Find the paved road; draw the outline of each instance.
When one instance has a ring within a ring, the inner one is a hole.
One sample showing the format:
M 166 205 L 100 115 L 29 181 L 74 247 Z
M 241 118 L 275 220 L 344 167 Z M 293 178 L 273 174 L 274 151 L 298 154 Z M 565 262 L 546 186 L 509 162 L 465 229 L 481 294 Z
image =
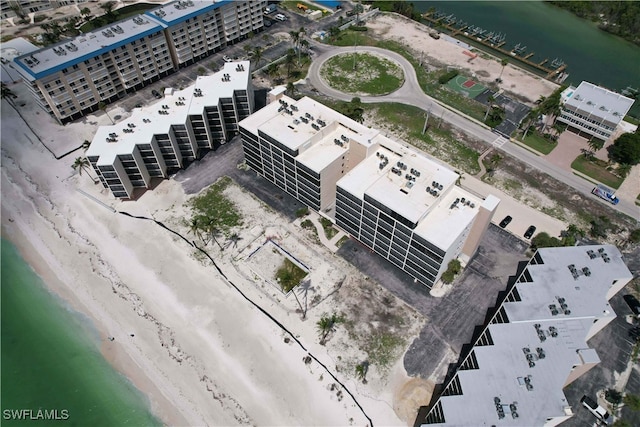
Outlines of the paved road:
M 433 116 L 438 117 L 471 136 L 490 144 L 498 138 L 496 134 L 480 123 L 439 103 L 440 102 L 424 93 L 418 82 L 416 73 L 411 63 L 402 56 L 394 52 L 379 48 L 369 46 L 347 47 L 325 47 L 316 44 L 316 51 L 319 55 L 310 67 L 307 79 L 317 90 L 328 96 L 341 100 L 350 101 L 353 96 L 331 88 L 321 79 L 319 71 L 323 63 L 328 59 L 336 55 L 351 52 L 369 52 L 383 55 L 399 63 L 405 73 L 405 81 L 402 87 L 393 93 L 382 96 L 368 96 L 360 97 L 362 102 L 368 103 L 385 102 L 396 102 L 412 105 L 425 110 L 430 110 Z M 541 157 L 517 145 L 509 143 L 502 145 L 499 149 L 512 156 L 568 185 L 590 197 L 593 184 L 569 172 L 547 162 Z M 640 207 L 636 206 L 633 200 L 621 200 L 619 204 L 611 207 L 635 219 L 640 221 Z M 609 205 L 606 201 L 601 202 Z

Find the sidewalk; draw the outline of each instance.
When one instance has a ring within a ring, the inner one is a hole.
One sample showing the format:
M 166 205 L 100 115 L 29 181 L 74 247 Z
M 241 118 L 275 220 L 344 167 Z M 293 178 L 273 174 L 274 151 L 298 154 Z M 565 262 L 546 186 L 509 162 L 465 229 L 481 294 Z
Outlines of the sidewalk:
M 326 247 L 333 253 L 337 252 L 339 248 L 337 245 L 341 238 L 348 235 L 344 232 L 336 227 L 335 228 L 339 232 L 329 240 L 325 235 L 324 228 L 320 221 L 320 215 L 310 209 L 309 212 L 305 217 L 296 219 L 294 222 L 300 225 L 303 221 L 308 219 L 315 226 L 319 240 Z

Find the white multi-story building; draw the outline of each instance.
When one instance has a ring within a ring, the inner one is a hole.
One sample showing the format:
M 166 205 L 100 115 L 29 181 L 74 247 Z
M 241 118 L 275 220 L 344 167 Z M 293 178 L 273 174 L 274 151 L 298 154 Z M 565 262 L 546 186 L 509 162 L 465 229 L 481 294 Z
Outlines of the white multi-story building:
M 574 413 L 563 392 L 564 388 L 600 362 L 597 352 L 586 343 L 617 316 L 607 301 L 633 278 L 616 246 L 607 245 L 539 249 L 510 288 L 468 353 L 461 360 L 456 371 L 444 384 L 441 393 L 433 398 L 431 405 L 420 409 L 415 425 L 434 425 L 477 426 L 481 425 L 538 426 L 555 426 L 571 417 Z
M 309 98 L 296 101 L 285 96 L 281 97 L 241 122 L 240 126 L 246 163 L 259 174 L 313 209 L 332 219 L 352 236 L 428 287 L 432 286 L 447 268 L 449 261 L 457 257 L 467 261 L 474 253 L 500 201 L 491 195 L 484 201 L 456 186 L 457 174 L 422 154 L 381 134 L 379 130 L 369 128 Z
M 610 138 L 618 125 L 626 115 L 633 104 L 634 100 L 588 82 L 584 81 L 576 88 L 572 86 L 563 91 L 561 95 L 562 108 L 561 113 L 557 120 L 568 125 L 574 129 L 581 135 L 588 138 L 595 137 L 605 141 Z
M 62 123 L 72 121 L 98 109 L 101 103 L 110 103 L 204 57 L 220 50 L 229 45 L 248 37 L 251 32 L 261 31 L 263 24 L 262 9 L 266 1 L 202 1 L 178 0 L 150 10 L 145 13 L 19 57 L 14 60 L 18 70 L 39 105 Z
M 227 63 L 221 71 L 211 76 L 198 77 L 194 85 L 179 91 L 167 88 L 164 98 L 153 105 L 136 110 L 125 122 L 109 126 L 101 126 L 96 133 L 88 150 L 86 156 L 105 188 L 109 188 L 115 197 L 129 199 L 133 197 L 135 188 L 150 188 L 152 178 L 165 178 L 200 157 L 202 153 L 228 141 L 238 133 L 238 122 L 251 114 L 253 110 L 253 94 L 248 61 Z

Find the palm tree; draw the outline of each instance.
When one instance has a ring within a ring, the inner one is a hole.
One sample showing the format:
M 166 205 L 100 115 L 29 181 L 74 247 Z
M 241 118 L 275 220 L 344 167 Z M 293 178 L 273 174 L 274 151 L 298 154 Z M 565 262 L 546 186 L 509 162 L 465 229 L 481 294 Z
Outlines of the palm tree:
M 219 236 L 221 231 L 217 224 L 216 225 L 215 219 L 211 219 L 207 225 L 206 231 L 210 234 L 211 239 L 218 245 L 221 251 L 225 250 L 224 249 L 216 238 L 216 236 Z
M 294 64 L 295 58 L 295 52 L 293 49 L 289 49 L 287 52 L 285 60 L 285 64 L 287 68 L 287 77 L 291 77 L 291 68 Z
M 323 345 L 326 343 L 327 336 L 334 330 L 335 325 L 344 321 L 345 320 L 334 312 L 330 317 L 324 315 L 317 323 L 317 328 L 320 335 L 320 344 Z
M 189 226 L 189 232 L 192 233 L 199 238 L 204 242 L 204 240 L 200 232 L 200 222 L 198 217 L 196 216 L 197 217 L 192 217 Z
M 596 138 L 593 138 L 588 141 L 588 145 L 591 150 L 595 153 L 596 152 L 602 148 L 605 142 L 601 140 Z
M 296 89 L 294 84 L 292 83 L 294 82 L 288 82 L 287 84 L 286 91 L 288 92 L 289 96 L 293 98 L 295 94 Z
M 297 49 L 299 40 L 300 40 L 300 33 L 296 31 L 292 30 L 289 33 L 292 39 L 293 49 Z
M 633 165 L 627 164 L 621 164 L 617 167 L 616 171 L 618 175 L 622 178 L 626 178 L 629 174 L 631 172 L 632 166 Z
M 13 100 L 17 98 L 17 96 L 13 92 L 5 83 L 1 83 L 0 97 L 7 100 L 11 106 L 15 107 Z
M 364 361 L 356 366 L 355 368 L 356 376 L 365 384 L 367 383 L 366 376 L 368 371 L 369 363 L 368 361 Z
M 90 170 L 90 163 L 86 157 L 77 157 L 72 165 L 72 169 L 77 170 L 80 176 L 82 175 L 82 172 L 84 169 L 95 184 L 96 180 L 91 176 L 89 172 Z
M 487 110 L 484 117 L 483 121 L 486 121 L 489 113 L 492 107 L 492 105 L 495 100 L 496 99 L 492 96 L 494 95 L 490 95 L 487 100 Z
M 106 107 L 106 103 L 102 101 L 100 103 L 99 101 L 98 108 L 101 110 L 105 113 L 113 125 L 114 124 L 115 124 L 113 120 L 111 118 L 107 112 Z
M 242 236 L 241 238 L 238 233 L 233 233 L 229 238 L 230 242 L 233 244 L 234 248 L 237 248 L 237 245 L 240 240 L 242 240 Z
M 87 140 L 84 140 L 81 146 L 81 147 L 85 152 L 87 151 L 91 144 L 91 142 Z
M 508 63 L 509 62 L 507 58 L 503 58 L 501 61 L 502 69 L 498 79 L 499 80 L 501 81 L 501 77 L 505 68 Z
M 258 46 L 256 46 L 253 50 L 253 58 L 255 62 L 255 67 L 259 69 L 259 65 L 262 59 L 263 50 L 262 47 Z

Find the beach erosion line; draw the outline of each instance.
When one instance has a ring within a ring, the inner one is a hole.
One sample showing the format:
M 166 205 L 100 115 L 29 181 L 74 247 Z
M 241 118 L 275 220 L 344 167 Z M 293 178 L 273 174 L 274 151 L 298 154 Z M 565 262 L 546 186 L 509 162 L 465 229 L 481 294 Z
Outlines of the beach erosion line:
M 360 410 L 369 423 L 369 427 L 375 427 L 372 420 L 358 401 L 353 393 L 337 378 L 333 372 L 312 353 L 308 351 L 302 342 L 278 320 L 267 311 L 249 297 L 235 284 L 230 280 L 207 251 L 197 245 L 195 241 L 191 241 L 176 231 L 159 221 L 149 217 L 133 215 L 124 211 L 116 211 L 117 213 L 131 218 L 140 220 L 151 221 L 165 230 L 177 236 L 189 245 L 197 250 L 209 259 L 224 281 L 234 289 L 237 293 L 265 316 L 295 341 L 302 350 L 306 352 L 308 356 L 320 365 L 345 391 L 352 399 L 355 404 Z

